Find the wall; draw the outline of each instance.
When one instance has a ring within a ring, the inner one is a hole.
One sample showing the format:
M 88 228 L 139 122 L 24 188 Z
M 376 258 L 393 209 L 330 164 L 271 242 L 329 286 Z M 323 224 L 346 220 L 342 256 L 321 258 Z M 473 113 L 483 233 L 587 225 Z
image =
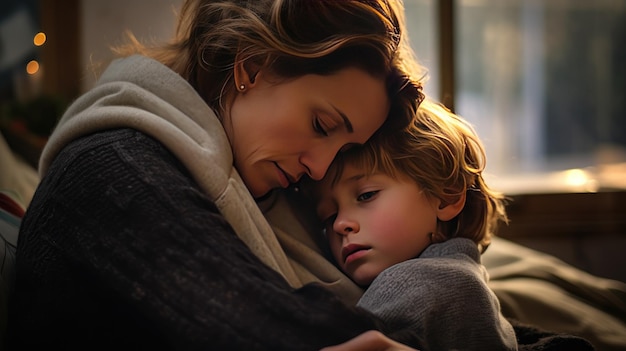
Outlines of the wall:
M 105 1 L 97 0 L 80 0 L 80 25 L 82 29 L 82 34 L 80 40 L 81 90 L 86 90 L 93 85 L 98 74 L 102 69 L 113 57 L 109 47 L 120 43 L 126 30 L 132 31 L 139 40 L 163 40 L 169 38 L 175 32 L 176 15 L 183 0 L 109 0 Z

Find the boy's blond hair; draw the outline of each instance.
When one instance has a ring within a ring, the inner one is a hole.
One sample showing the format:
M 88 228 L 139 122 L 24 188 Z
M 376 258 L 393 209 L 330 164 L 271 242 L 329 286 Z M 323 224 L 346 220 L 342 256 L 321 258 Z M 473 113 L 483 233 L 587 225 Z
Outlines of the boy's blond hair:
M 442 105 L 431 100 L 425 100 L 420 106 L 411 124 L 406 129 L 393 135 L 376 134 L 365 146 L 355 147 L 339 155 L 332 165 L 323 181 L 330 181 L 334 183 L 340 178 L 344 165 L 349 164 L 365 170 L 368 174 L 383 173 L 395 179 L 406 177 L 414 180 L 421 189 L 430 197 L 439 199 L 445 204 L 455 203 L 465 192 L 466 202 L 462 210 L 456 218 L 447 222 L 438 221 L 437 232 L 433 234 L 433 242 L 441 242 L 454 237 L 464 237 L 474 240 L 483 251 L 489 244 L 492 236 L 496 231 L 499 221 L 508 222 L 503 195 L 490 189 L 481 175 L 485 169 L 486 157 L 482 143 L 471 125 L 462 118 L 456 115 Z

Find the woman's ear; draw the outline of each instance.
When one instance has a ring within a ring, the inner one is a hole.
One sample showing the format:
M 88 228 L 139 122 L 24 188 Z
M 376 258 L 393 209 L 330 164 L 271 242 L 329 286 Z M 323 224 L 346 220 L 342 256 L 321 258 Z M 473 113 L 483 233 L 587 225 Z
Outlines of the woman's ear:
M 234 69 L 234 80 L 238 91 L 242 92 L 254 87 L 256 84 L 259 72 L 259 66 L 247 60 L 242 60 L 236 59 Z
M 466 192 L 463 192 L 455 202 L 451 203 L 446 203 L 440 200 L 437 210 L 437 218 L 441 221 L 447 221 L 451 220 L 457 216 L 461 212 L 465 205 L 466 199 Z

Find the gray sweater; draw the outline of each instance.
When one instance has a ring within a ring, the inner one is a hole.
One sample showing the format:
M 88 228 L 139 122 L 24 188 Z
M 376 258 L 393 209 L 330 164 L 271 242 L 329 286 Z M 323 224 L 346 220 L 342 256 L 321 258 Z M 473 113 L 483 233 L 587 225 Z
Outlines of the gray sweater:
M 466 238 L 455 238 L 443 243 L 432 244 L 418 257 L 393 266 L 382 272 L 373 282 L 359 301 L 358 306 L 365 308 L 380 317 L 394 330 L 406 330 L 418 334 L 423 340 L 423 349 L 432 350 L 517 350 L 517 345 L 515 333 L 511 325 L 501 314 L 498 299 L 488 286 L 488 275 L 484 267 L 480 262 L 480 254 L 475 243 Z

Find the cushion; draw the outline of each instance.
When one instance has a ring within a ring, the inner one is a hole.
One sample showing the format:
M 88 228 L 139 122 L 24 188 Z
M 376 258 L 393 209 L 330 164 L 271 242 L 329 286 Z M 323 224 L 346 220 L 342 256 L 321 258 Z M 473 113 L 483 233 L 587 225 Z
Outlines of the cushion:
M 10 193 L 0 191 L 0 346 L 4 342 L 7 323 L 7 311 L 9 299 L 11 294 L 15 277 L 15 258 L 19 227 L 24 213 L 24 209 L 12 197 Z

